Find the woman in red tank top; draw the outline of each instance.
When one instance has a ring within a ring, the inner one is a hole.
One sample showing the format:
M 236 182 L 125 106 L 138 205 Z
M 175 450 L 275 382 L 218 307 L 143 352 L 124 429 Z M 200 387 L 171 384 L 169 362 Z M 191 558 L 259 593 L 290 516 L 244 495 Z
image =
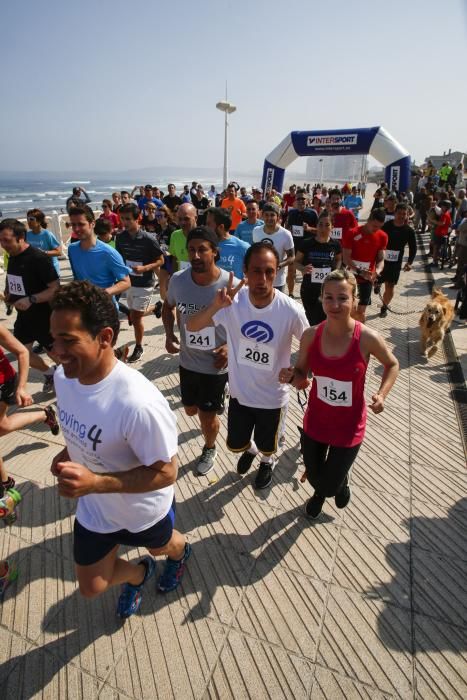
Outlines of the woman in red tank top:
M 306 330 L 302 337 L 298 361 L 294 368 L 282 369 L 279 378 L 282 383 L 290 382 L 298 389 L 306 389 L 310 384 L 307 374 L 312 373 L 312 382 L 301 442 L 307 478 L 316 491 L 307 504 L 306 511 L 311 518 L 317 518 L 327 497 L 334 497 L 336 506 L 342 509 L 348 504 L 351 494 L 348 482 L 348 473 L 356 457 L 364 436 L 367 414 L 364 394 L 365 376 L 369 358 L 371 354 L 385 367 L 378 392 L 372 396 L 371 409 L 376 414 L 384 410 L 384 401 L 398 375 L 398 362 L 379 334 L 351 318 L 357 302 L 356 294 L 357 284 L 353 274 L 345 270 L 335 270 L 328 275 L 322 286 L 322 301 L 327 320 Z

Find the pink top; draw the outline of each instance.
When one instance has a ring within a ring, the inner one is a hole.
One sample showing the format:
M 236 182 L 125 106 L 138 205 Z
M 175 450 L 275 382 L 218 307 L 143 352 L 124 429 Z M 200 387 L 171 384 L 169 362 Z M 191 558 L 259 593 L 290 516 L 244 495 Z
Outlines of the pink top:
M 318 326 L 308 354 L 308 368 L 314 374 L 307 409 L 304 419 L 304 432 L 314 440 L 337 447 L 351 447 L 362 442 L 365 431 L 367 413 L 364 395 L 365 376 L 368 363 L 362 355 L 360 348 L 361 323 L 356 321 L 352 338 L 347 352 L 341 357 L 328 357 L 323 354 L 321 346 L 322 336 L 326 321 Z

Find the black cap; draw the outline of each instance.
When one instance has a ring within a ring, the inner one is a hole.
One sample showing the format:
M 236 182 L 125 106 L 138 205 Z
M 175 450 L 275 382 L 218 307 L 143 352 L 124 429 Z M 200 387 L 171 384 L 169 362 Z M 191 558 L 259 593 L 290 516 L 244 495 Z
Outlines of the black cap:
M 219 240 L 216 234 L 209 229 L 208 227 L 204 226 L 198 226 L 189 232 L 187 239 L 187 244 L 194 239 L 203 240 L 207 241 L 213 245 L 213 247 L 218 248 L 219 244 Z

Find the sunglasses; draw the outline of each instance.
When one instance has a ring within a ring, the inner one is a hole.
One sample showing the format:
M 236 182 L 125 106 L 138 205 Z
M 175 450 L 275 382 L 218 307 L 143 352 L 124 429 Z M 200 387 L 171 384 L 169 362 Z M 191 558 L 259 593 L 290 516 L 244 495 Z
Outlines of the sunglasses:
M 36 221 L 36 217 L 34 216 L 28 216 L 27 219 L 29 221 Z

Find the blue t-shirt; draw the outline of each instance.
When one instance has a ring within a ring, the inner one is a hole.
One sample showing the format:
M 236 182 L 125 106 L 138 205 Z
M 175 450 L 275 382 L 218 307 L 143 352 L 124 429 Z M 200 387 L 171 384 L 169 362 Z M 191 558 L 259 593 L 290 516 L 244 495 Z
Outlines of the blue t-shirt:
M 242 221 L 237 227 L 235 231 L 235 235 L 241 240 L 245 242 L 249 245 L 253 244 L 252 237 L 253 231 L 256 226 L 264 226 L 264 221 L 259 218 L 255 224 L 251 224 L 246 220 Z
M 243 279 L 244 274 L 243 267 L 243 263 L 246 252 L 250 246 L 245 242 L 239 239 L 235 236 L 231 236 L 227 239 L 220 241 L 218 246 L 220 258 L 217 264 L 220 268 L 229 272 L 233 271 L 236 278 Z
M 138 206 L 140 209 L 144 209 L 146 205 L 149 201 L 153 202 L 158 208 L 163 206 L 163 202 L 159 199 L 154 197 L 150 198 L 150 199 L 144 196 L 143 196 L 138 199 Z
M 105 289 L 112 286 L 118 281 L 120 281 L 129 275 L 130 269 L 124 264 L 123 259 L 119 252 L 110 246 L 98 240 L 94 246 L 88 250 L 82 250 L 79 241 L 68 246 L 68 253 L 70 262 L 75 280 L 87 280 L 99 287 Z
M 26 240 L 32 247 L 38 248 L 44 251 L 51 251 L 61 246 L 54 234 L 46 229 L 42 229 L 40 233 L 36 234 L 31 231 L 27 231 Z M 50 256 L 53 263 L 54 267 L 58 274 L 60 274 L 60 268 L 58 256 Z
M 358 220 L 360 211 L 354 211 L 354 207 L 360 207 L 364 204 L 361 196 L 351 194 L 346 196 L 343 203 L 345 208 L 351 210 L 354 214 L 356 219 Z

